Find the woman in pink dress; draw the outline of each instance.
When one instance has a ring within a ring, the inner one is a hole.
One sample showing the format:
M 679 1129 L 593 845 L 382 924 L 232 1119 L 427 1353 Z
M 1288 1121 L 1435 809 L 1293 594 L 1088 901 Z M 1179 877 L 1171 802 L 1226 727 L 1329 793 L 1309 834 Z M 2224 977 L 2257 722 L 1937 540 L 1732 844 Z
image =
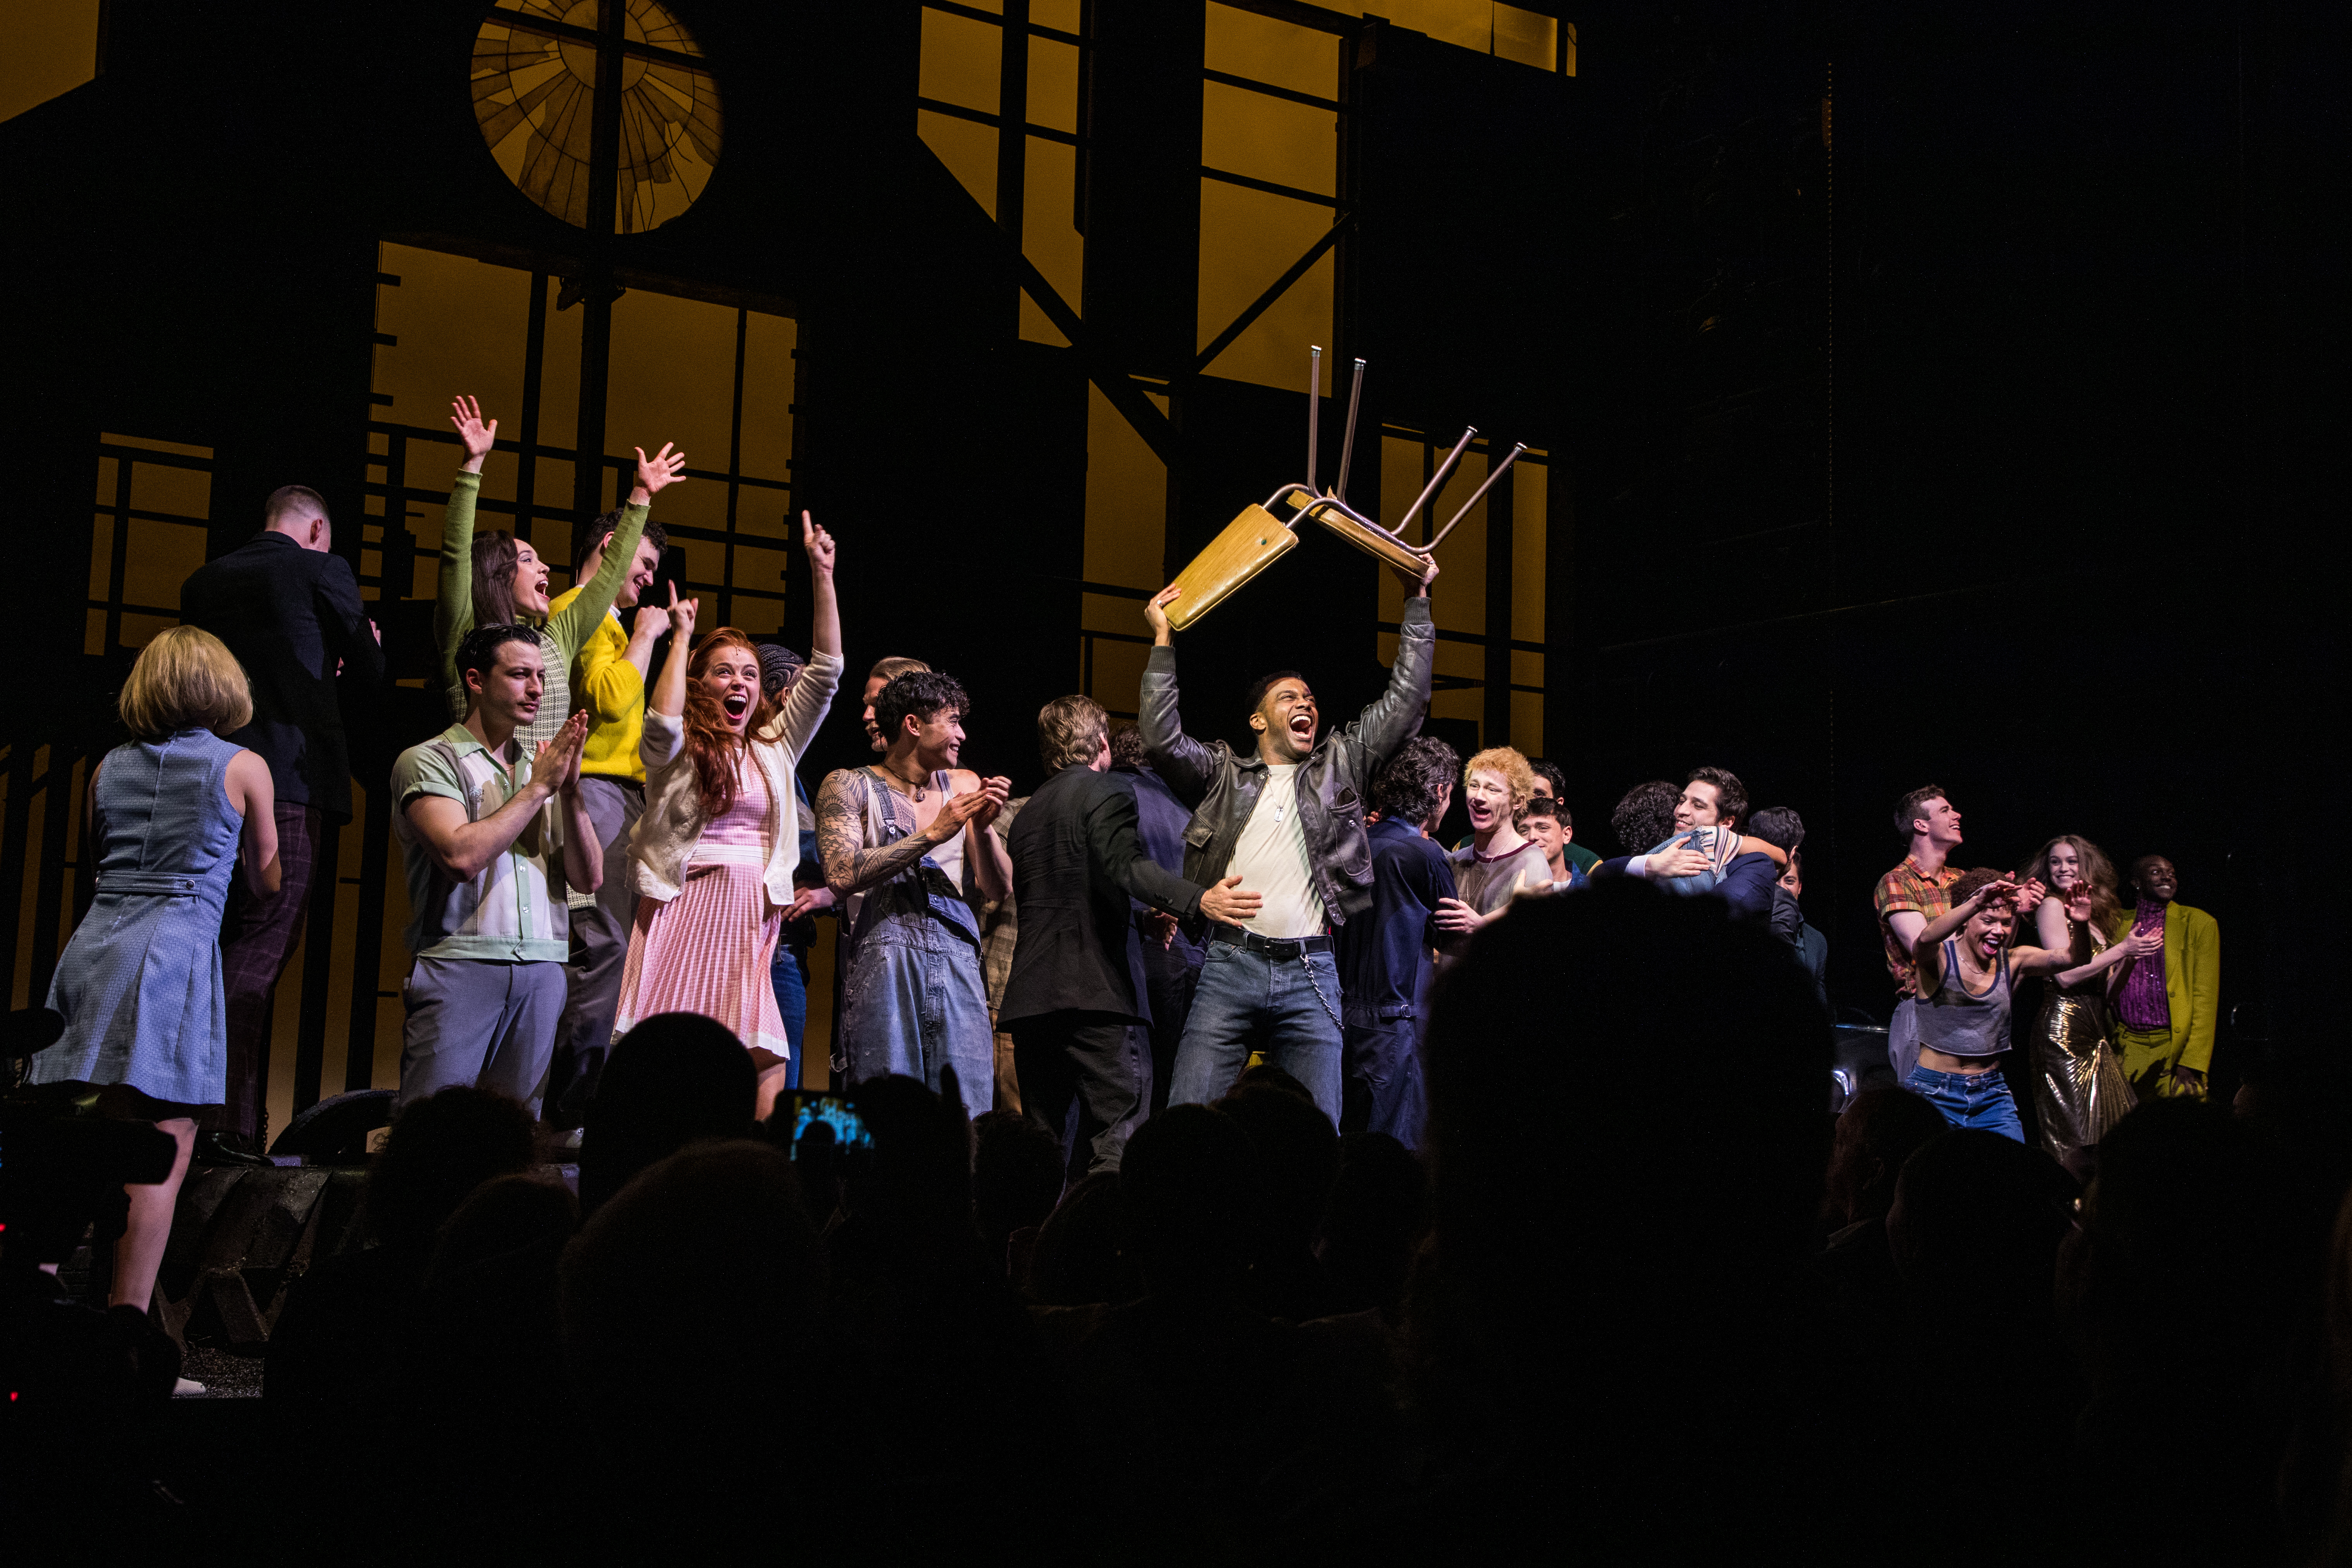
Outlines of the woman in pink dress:
M 724 1025 L 744 1042 L 759 1076 L 758 1115 L 765 1119 L 787 1075 L 790 1047 L 769 973 L 784 909 L 793 901 L 799 837 L 793 772 L 829 707 L 843 668 L 834 580 L 835 542 L 803 512 L 803 539 L 812 569 L 812 658 L 779 707 L 762 697 L 759 651 L 745 633 L 722 626 L 692 647 L 698 600 L 671 603 L 672 640 L 647 705 L 640 750 L 647 773 L 646 808 L 629 844 L 633 885 L 640 896 L 626 956 L 614 1026 L 615 1041 L 645 1018 L 668 1012 L 698 1012 Z

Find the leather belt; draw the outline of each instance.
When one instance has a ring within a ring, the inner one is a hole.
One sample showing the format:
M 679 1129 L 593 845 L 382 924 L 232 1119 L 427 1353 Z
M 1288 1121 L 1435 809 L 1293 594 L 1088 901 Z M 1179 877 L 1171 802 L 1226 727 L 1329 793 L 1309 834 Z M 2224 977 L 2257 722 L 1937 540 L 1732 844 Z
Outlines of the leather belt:
M 1308 952 L 1330 952 L 1333 948 L 1333 939 L 1326 934 L 1291 939 L 1271 939 L 1255 932 L 1223 924 L 1213 926 L 1210 940 L 1263 954 L 1276 962 L 1297 961 Z

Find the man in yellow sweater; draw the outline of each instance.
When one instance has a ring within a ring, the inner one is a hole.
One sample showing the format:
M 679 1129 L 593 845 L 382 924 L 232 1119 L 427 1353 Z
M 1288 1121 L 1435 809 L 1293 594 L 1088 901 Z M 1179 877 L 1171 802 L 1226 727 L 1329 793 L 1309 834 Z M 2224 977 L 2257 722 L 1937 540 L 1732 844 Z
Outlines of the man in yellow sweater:
M 627 863 L 629 837 L 644 808 L 645 772 L 639 753 L 646 681 L 655 643 L 670 623 L 666 611 L 639 602 L 655 579 L 667 542 L 662 526 L 649 521 L 635 548 L 635 558 L 603 621 L 583 639 L 571 674 L 572 700 L 591 716 L 581 770 L 580 793 L 601 845 L 606 879 L 593 897 L 574 893 L 571 918 L 574 963 L 568 967 L 567 1002 L 559 1026 L 545 1100 L 545 1120 L 566 1131 L 581 1126 L 609 1046 L 635 902 Z M 572 552 L 575 584 L 588 583 L 600 568 L 620 516 L 611 511 L 577 527 Z M 580 593 L 576 586 L 551 603 L 551 615 Z M 626 631 L 620 612 L 635 613 Z

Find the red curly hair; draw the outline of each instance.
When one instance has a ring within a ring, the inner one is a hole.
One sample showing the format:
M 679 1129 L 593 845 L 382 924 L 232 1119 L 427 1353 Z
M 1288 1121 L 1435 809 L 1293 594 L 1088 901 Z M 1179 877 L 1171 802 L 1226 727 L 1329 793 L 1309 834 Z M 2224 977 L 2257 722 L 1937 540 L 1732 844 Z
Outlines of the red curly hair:
M 778 715 L 777 706 L 761 690 L 740 736 L 730 726 L 723 708 L 701 682 L 719 647 L 738 647 L 751 654 L 757 667 L 758 649 L 748 635 L 734 627 L 719 627 L 698 643 L 690 658 L 684 715 L 684 744 L 696 772 L 700 802 L 708 820 L 726 813 L 735 804 L 737 752 L 746 744 L 746 738 L 768 727 Z

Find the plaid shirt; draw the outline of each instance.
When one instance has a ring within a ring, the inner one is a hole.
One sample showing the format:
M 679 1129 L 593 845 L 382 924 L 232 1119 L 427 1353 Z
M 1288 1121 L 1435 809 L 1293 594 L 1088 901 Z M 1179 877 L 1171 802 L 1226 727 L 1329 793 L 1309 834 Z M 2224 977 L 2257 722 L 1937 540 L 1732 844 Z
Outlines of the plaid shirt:
M 1887 964 L 1902 995 L 1916 995 L 1916 967 L 1906 947 L 1895 934 L 1890 918 L 1895 911 L 1915 911 L 1930 921 L 1949 911 L 1952 904 L 1948 891 L 1962 874 L 1958 868 L 1948 865 L 1933 875 L 1925 871 L 1908 856 L 1901 865 L 1886 873 L 1875 886 L 1874 903 L 1882 934 Z

